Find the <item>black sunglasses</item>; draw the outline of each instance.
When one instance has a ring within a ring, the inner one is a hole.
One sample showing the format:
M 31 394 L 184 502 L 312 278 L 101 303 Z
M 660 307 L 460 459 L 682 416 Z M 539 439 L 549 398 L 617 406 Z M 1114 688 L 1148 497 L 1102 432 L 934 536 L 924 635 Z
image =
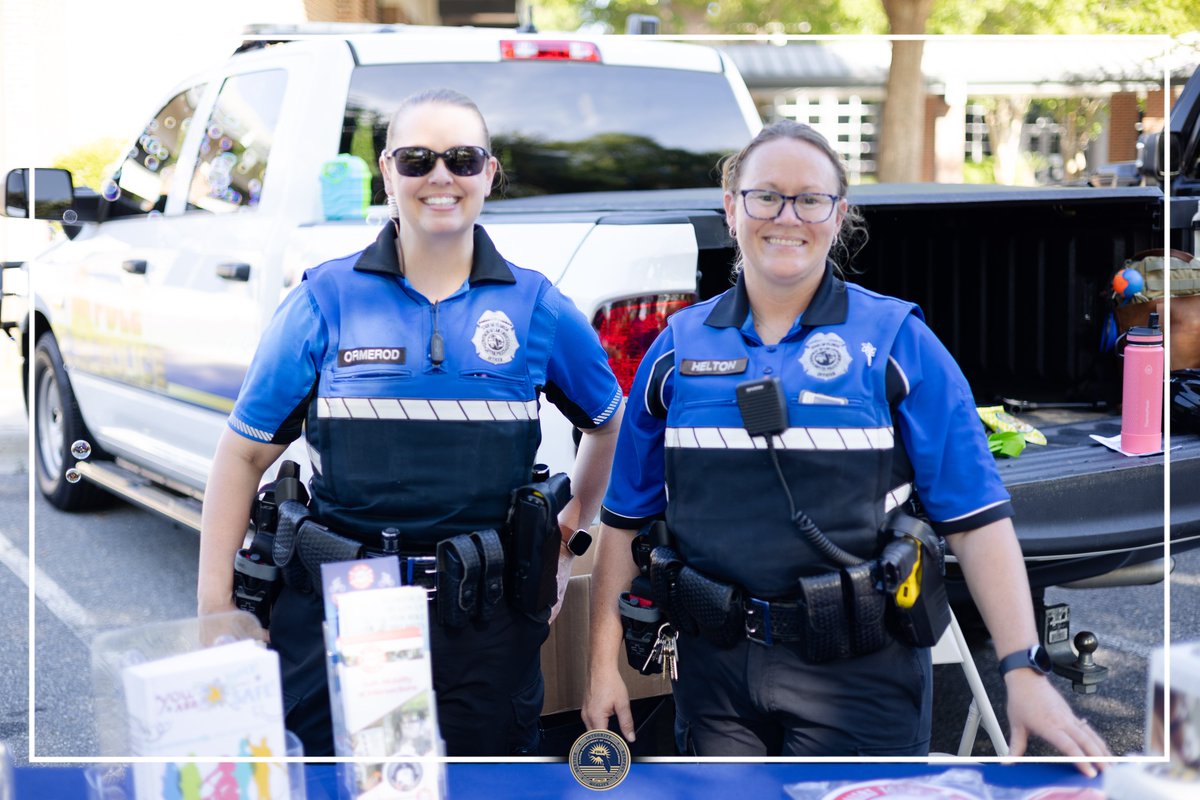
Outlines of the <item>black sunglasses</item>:
M 408 177 L 420 177 L 426 175 L 433 170 L 438 159 L 441 159 L 452 174 L 464 177 L 475 176 L 482 172 L 490 156 L 488 150 L 478 146 L 457 146 L 440 153 L 424 147 L 398 147 L 387 154 L 393 161 L 399 174 Z

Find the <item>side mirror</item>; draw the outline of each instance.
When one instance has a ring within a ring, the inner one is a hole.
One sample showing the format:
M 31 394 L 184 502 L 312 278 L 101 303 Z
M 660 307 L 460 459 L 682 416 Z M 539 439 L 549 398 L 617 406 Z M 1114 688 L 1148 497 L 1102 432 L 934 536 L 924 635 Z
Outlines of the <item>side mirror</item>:
M 1139 175 L 1161 182 L 1168 178 L 1176 176 L 1179 172 L 1183 142 L 1181 137 L 1176 134 L 1152 133 L 1143 137 L 1137 163 Z M 1165 152 L 1167 140 L 1165 136 L 1170 136 L 1170 161 L 1168 164 Z
M 30 180 L 32 176 L 33 202 L 33 219 L 61 221 L 65 213 L 69 211 L 75 200 L 74 189 L 70 172 L 64 169 L 42 168 L 32 169 L 22 168 L 9 171 L 4 182 L 3 215 L 15 218 L 30 218 Z

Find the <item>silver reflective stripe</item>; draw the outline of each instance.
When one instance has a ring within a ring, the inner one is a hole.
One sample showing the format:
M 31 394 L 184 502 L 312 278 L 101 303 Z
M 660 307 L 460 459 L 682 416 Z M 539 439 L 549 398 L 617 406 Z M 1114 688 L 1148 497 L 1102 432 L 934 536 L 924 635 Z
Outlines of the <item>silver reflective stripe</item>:
M 305 442 L 314 473 L 319 475 L 323 474 L 320 456 L 319 452 L 306 439 Z
M 537 401 L 519 401 L 394 398 L 317 398 L 318 417 L 345 419 L 388 419 L 442 421 L 522 421 L 538 419 Z M 231 417 L 231 424 L 255 437 L 270 442 L 271 435 L 260 431 L 250 434 L 248 428 Z
M 269 443 L 273 440 L 273 435 L 261 429 L 254 428 L 241 420 L 231 415 L 228 419 L 230 425 L 233 429 L 250 438 Z
M 885 501 L 885 514 L 907 501 L 910 497 L 912 493 L 912 487 L 911 483 L 906 483 L 888 492 Z
M 773 437 L 774 444 L 779 449 L 802 450 L 885 450 L 894 448 L 894 439 L 892 427 L 864 428 L 814 428 L 790 428 L 781 435 Z M 696 449 L 766 449 L 765 437 L 750 437 L 743 428 L 707 427 L 670 427 L 665 430 L 665 446 L 671 448 Z
M 598 416 L 593 418 L 592 422 L 597 426 L 604 424 L 615 412 L 622 402 L 623 396 L 621 392 L 617 392 L 610 402 L 606 407 Z

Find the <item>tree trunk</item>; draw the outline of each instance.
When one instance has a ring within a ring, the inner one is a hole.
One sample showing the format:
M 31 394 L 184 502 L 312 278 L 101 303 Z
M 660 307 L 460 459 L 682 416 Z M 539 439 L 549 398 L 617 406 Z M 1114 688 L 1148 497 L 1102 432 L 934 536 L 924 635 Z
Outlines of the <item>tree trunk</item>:
M 883 112 L 879 156 L 878 175 L 880 182 L 908 182 L 920 180 L 924 157 L 925 93 L 922 69 L 923 41 L 892 41 L 892 53 Z M 923 35 L 933 0 L 882 0 L 889 22 L 889 29 L 892 34 Z
M 1002 96 L 996 98 L 994 104 L 985 114 L 992 154 L 994 158 L 995 183 L 1005 185 L 1032 185 L 1035 181 L 1032 171 L 1020 152 L 1021 134 L 1025 114 L 1029 106 L 1029 98 L 1022 96 Z

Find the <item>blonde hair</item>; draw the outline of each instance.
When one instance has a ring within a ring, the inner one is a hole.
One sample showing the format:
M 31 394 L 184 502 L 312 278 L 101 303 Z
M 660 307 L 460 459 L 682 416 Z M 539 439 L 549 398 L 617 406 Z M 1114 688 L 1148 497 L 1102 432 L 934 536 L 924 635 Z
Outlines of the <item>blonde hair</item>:
M 391 116 L 386 133 L 386 147 L 391 148 L 394 143 L 394 135 L 403 116 L 412 109 L 422 105 L 439 104 L 467 109 L 475 114 L 479 121 L 484 137 L 484 148 L 492 154 L 491 136 L 485 119 L 475 102 L 465 95 L 455 90 L 447 88 L 435 88 L 420 91 L 410 95 L 401 102 Z M 506 173 L 497 158 L 497 168 L 493 183 L 494 188 L 503 192 L 506 182 Z
M 785 119 L 765 125 L 756 137 L 740 151 L 725 158 L 721 163 L 722 187 L 726 192 L 736 195 L 740 187 L 742 167 L 749 155 L 760 146 L 774 140 L 787 139 L 811 144 L 823 153 L 834 168 L 838 183 L 837 191 L 838 197 L 845 198 L 849 187 L 848 173 L 842 160 L 823 135 L 809 125 Z M 867 231 L 864 219 L 858 209 L 851 205 L 847 209 L 833 242 L 829 257 L 839 271 L 848 270 L 850 262 L 866 244 Z M 734 267 L 735 274 L 743 268 L 743 262 L 740 251 Z

